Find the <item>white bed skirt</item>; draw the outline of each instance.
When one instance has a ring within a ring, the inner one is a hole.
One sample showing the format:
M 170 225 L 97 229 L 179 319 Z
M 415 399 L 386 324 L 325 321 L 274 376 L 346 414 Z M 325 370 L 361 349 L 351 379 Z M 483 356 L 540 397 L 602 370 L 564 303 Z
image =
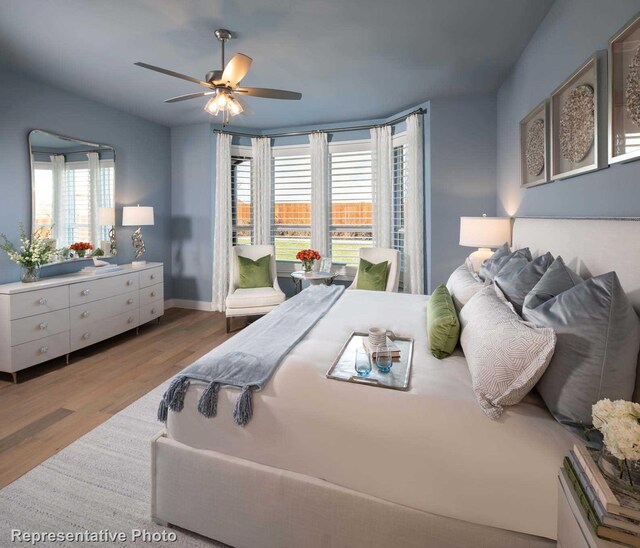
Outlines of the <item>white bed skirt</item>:
M 152 518 L 159 522 L 175 525 L 238 548 L 348 548 L 388 548 L 392 546 L 407 548 L 484 548 L 495 547 L 526 548 L 555 546 L 556 541 L 434 515 L 392 503 L 304 475 L 259 464 L 213 451 L 195 449 L 168 438 L 161 432 L 152 440 Z

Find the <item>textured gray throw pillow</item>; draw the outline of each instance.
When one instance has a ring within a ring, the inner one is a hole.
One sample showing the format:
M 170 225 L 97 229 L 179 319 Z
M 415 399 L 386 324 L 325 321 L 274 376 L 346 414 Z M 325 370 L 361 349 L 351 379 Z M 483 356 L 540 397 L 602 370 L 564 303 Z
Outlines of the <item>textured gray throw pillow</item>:
M 569 426 L 590 425 L 592 421 L 592 405 L 602 398 L 631 400 L 633 395 L 640 344 L 640 322 L 614 271 L 589 279 L 551 297 L 531 309 L 525 300 L 523 317 L 538 326 L 552 328 L 557 334 L 556 350 L 550 365 L 537 385 L 537 389 L 549 409 L 558 421 Z M 577 279 L 558 268 L 553 271 L 550 267 L 531 293 L 544 296 L 555 293 L 562 284 L 569 285 Z
M 494 278 L 494 282 L 502 291 L 507 299 L 511 303 L 518 314 L 522 314 L 522 309 L 525 298 L 539 281 L 550 266 L 554 261 L 553 257 L 549 252 L 538 257 L 532 261 L 528 261 L 525 257 L 519 256 L 511 258 Z
M 583 282 L 583 278 L 566 266 L 561 256 L 558 256 L 549 267 L 540 280 L 533 288 L 525 298 L 523 306 L 532 309 L 565 291 Z
M 502 246 L 495 251 L 492 256 L 483 262 L 478 273 L 480 278 L 483 280 L 492 280 L 494 275 L 497 271 L 497 269 L 495 270 L 497 262 L 502 259 L 509 256 L 511 253 L 508 243 L 505 242 Z
M 504 255 L 502 254 L 503 246 L 490 258 L 484 261 L 479 273 L 480 276 L 485 282 L 490 281 L 492 282 L 497 274 L 510 262 L 517 258 L 522 258 L 531 261 L 532 257 L 529 248 L 522 248 Z M 499 251 L 501 254 L 497 257 L 496 257 Z
M 517 404 L 532 389 L 547 367 L 553 354 L 555 343 L 555 335 L 552 329 L 538 328 L 520 318 L 495 285 L 482 288 L 465 306 L 460 313 L 460 321 L 462 329 L 460 342 L 464 352 L 471 375 L 474 393 L 484 413 L 492 419 L 497 419 L 503 412 L 503 407 Z

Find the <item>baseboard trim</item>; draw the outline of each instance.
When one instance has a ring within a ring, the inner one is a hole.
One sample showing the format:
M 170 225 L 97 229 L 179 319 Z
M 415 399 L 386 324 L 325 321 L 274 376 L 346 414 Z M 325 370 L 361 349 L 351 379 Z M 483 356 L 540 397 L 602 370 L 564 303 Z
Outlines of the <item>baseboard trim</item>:
M 203 311 L 207 311 L 209 312 L 214 311 L 213 303 L 204 301 L 200 301 L 183 299 L 169 299 L 165 301 L 165 309 L 174 308 L 180 308 Z

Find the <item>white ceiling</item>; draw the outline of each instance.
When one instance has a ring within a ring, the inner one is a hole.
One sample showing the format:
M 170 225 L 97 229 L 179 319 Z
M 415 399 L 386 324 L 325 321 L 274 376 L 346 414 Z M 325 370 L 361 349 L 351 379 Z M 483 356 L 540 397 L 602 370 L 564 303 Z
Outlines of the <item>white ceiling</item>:
M 52 84 L 168 126 L 216 120 L 202 110 L 206 99 L 196 99 L 182 103 L 164 104 L 163 99 L 200 90 L 199 86 L 133 66 L 134 61 L 143 61 L 200 78 L 209 70 L 220 68 L 220 51 L 212 30 L 223 26 L 238 34 L 228 46 L 228 56 L 239 51 L 253 57 L 253 65 L 243 85 L 280 88 L 303 92 L 302 101 L 279 101 L 247 97 L 251 113 L 234 119 L 234 125 L 259 129 L 383 117 L 438 96 L 496 91 L 554 0 L 4 0 L 0 1 L 0 62 Z

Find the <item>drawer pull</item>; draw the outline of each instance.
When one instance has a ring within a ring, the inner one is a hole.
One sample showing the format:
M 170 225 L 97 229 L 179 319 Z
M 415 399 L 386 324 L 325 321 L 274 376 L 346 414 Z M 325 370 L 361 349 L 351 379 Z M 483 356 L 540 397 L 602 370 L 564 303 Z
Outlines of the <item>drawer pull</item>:
M 91 333 L 87 332 L 82 335 L 82 339 L 85 340 L 89 339 L 91 335 L 89 334 Z
M 40 305 L 46 305 L 48 301 L 48 299 L 44 298 L 42 298 L 38 301 Z
M 86 318 L 90 316 L 90 312 L 89 311 L 85 311 L 80 315 L 84 318 Z
M 151 297 L 155 297 L 156 293 L 155 295 L 155 291 L 152 291 L 150 294 Z
M 84 289 L 81 293 L 82 296 L 86 296 L 90 294 L 90 289 Z
M 152 315 L 156 314 L 156 312 L 155 308 L 152 308 L 150 312 Z
M 126 284 L 127 286 L 131 286 L 133 283 L 133 281 L 131 280 L 127 280 Z
M 127 323 L 131 324 L 132 322 L 133 324 L 134 319 L 133 317 L 129 317 L 127 321 Z
M 150 277 L 151 280 L 155 279 L 155 274 L 151 274 Z
M 39 351 L 42 354 L 44 354 L 48 352 L 48 347 L 46 346 L 42 346 Z
M 129 298 L 127 301 L 127 304 L 132 304 L 134 303 L 134 299 L 133 298 Z
M 43 322 L 39 324 L 39 328 L 42 330 L 46 330 L 48 326 L 48 324 L 47 322 Z

